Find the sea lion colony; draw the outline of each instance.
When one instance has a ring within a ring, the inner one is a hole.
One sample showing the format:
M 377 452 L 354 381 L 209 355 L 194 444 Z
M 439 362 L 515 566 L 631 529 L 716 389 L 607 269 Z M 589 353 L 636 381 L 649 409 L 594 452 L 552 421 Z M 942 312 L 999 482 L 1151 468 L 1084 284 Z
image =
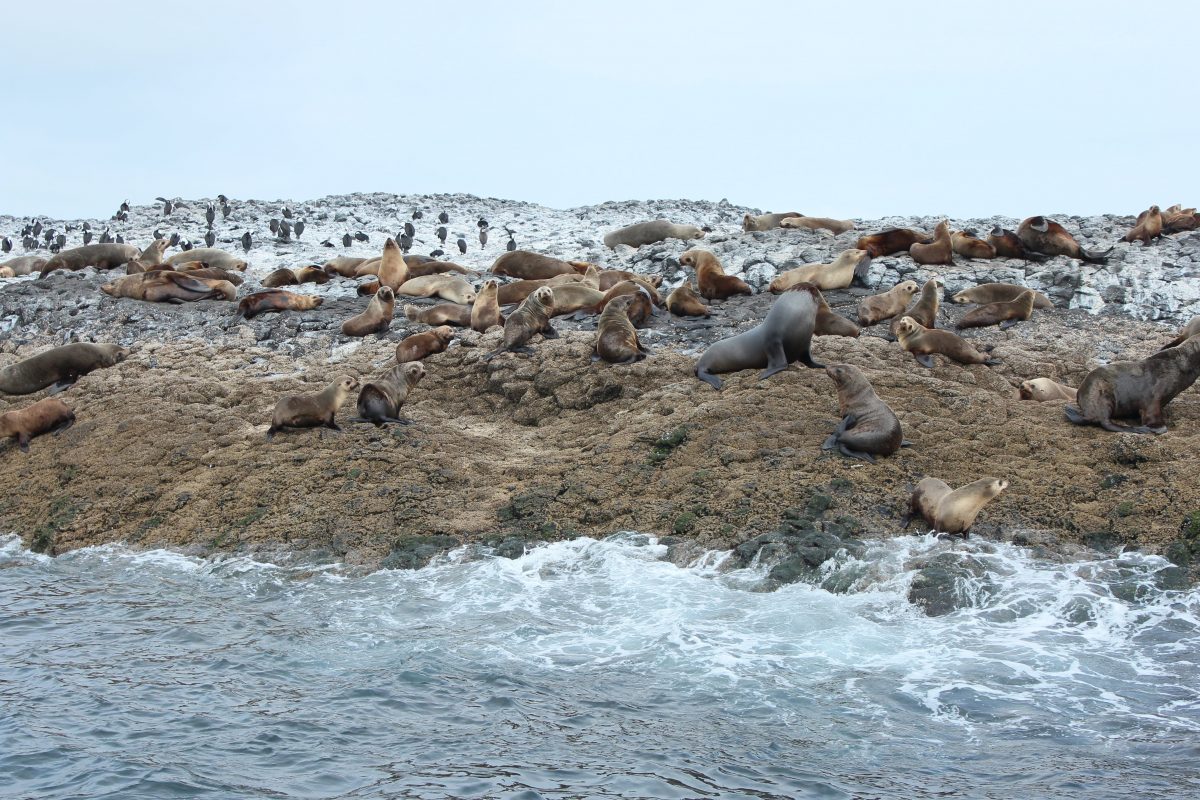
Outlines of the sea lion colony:
M 400 342 L 393 365 L 415 362 L 445 350 L 454 339 L 454 328 L 472 328 L 480 333 L 502 328 L 502 344 L 487 357 L 531 352 L 535 336 L 557 337 L 551 320 L 558 315 L 597 316 L 596 370 L 638 361 L 648 356 L 635 331 L 646 316 L 665 306 L 673 316 L 720 314 L 720 305 L 703 306 L 686 281 L 665 300 L 658 292 L 661 278 L 509 248 L 485 275 L 435 258 L 402 254 L 413 235 L 407 230 L 396 239 L 388 238 L 380 258 L 334 258 L 323 264 L 276 270 L 259 283 L 269 291 L 247 291 L 232 314 L 302 311 L 320 306 L 321 298 L 273 287 L 372 277 L 358 287 L 371 297 L 365 309 L 342 325 L 345 337 L 386 336 L 396 294 L 449 300 L 432 307 L 404 306 L 405 317 L 432 327 Z M 916 263 L 953 266 L 956 258 L 1014 257 L 1040 260 L 1059 255 L 1102 263 L 1107 254 L 1085 251 L 1063 226 L 1041 216 L 1024 220 L 1015 233 L 996 226 L 983 241 L 972 231 L 953 231 L 945 220 L 929 232 L 895 228 L 864 236 L 829 264 L 813 263 L 780 274 L 769 288 L 780 296 L 757 328 L 715 343 L 695 363 L 696 376 L 721 389 L 715 374 L 765 367 L 764 379 L 798 361 L 812 369 L 825 368 L 834 380 L 844 416 L 824 447 L 864 461 L 893 453 L 903 443 L 900 419 L 853 365 L 820 365 L 811 356 L 813 335 L 858 336 L 858 328 L 890 321 L 893 335 L 925 367 L 934 367 L 933 354 L 964 365 L 993 365 L 1001 355 L 987 342 L 980 348 L 937 325 L 942 281 L 905 281 L 859 303 L 858 325 L 830 310 L 820 291 L 866 282 L 868 261 L 875 256 L 908 252 Z M 128 276 L 103 284 L 104 293 L 138 301 L 180 303 L 208 299 L 236 300 L 247 261 L 212 246 L 164 255 L 173 242 L 157 236 L 146 248 L 111 242 L 59 250 L 49 259 L 24 256 L 0 265 L 0 276 L 82 269 L 126 270 Z M 1194 319 L 1161 357 L 1100 368 L 1086 378 L 1078 406 L 1067 406 L 1068 421 L 1135 433 L 1164 432 L 1163 406 L 1200 375 L 1200 327 Z M 317 394 L 281 396 L 267 432 L 318 426 L 335 428 L 338 409 L 361 386 L 358 421 L 378 425 L 399 422 L 398 408 L 426 371 L 424 366 L 404 372 L 394 365 L 371 383 L 347 375 Z M 0 393 L 23 395 L 59 381 L 57 392 L 93 368 L 113 366 L 126 356 L 90 356 L 78 370 L 68 344 L 0 369 Z M 956 327 L 1011 326 L 1053 306 L 1044 295 L 1014 284 L 985 284 L 955 294 L 953 302 L 979 304 Z M 680 257 L 706 300 L 719 302 L 754 291 L 745 282 L 726 273 L 716 254 L 695 247 Z M 657 220 L 613 231 L 603 238 L 608 247 L 639 247 L 669 238 L 702 239 L 705 229 Z M 943 496 L 963 497 L 940 482 L 932 490 L 924 483 L 908 501 L 935 529 L 964 534 L 975 513 L 959 512 L 951 524 Z M 36 405 L 7 413 L 5 432 L 27 449 L 30 437 L 58 429 L 74 417 L 66 405 L 45 412 Z M 1151 238 L 1196 228 L 1195 209 L 1150 207 L 1123 240 L 1149 242 Z M 791 213 L 745 218 L 744 230 L 824 229 L 843 234 L 853 223 Z M 1045 379 L 1031 376 L 1020 385 L 1022 398 L 1075 399 L 1069 386 L 1048 392 Z M 977 481 L 993 491 L 964 493 L 981 499 L 973 512 L 1008 484 L 991 476 Z M 1113 417 L 1137 418 L 1141 424 L 1132 428 L 1112 422 Z

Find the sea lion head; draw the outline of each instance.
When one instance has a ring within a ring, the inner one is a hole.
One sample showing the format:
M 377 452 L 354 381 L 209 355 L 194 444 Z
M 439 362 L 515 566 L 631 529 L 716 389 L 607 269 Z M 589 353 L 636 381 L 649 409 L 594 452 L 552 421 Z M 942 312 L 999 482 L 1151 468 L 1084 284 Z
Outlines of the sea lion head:
M 1030 226 L 1033 230 L 1040 232 L 1045 232 L 1049 230 L 1049 225 L 1045 217 L 1040 215 L 1034 217 L 1029 220 Z
M 338 378 L 337 385 L 340 390 L 347 393 L 351 392 L 359 386 L 359 382 L 357 378 L 347 375 L 343 375 Z
M 915 294 L 920 291 L 920 287 L 914 280 L 907 280 L 899 284 L 895 287 L 900 290 L 900 292 L 907 295 L 911 298 Z
M 1161 214 L 1160 209 L 1157 205 L 1153 205 L 1148 208 L 1148 213 L 1152 215 L 1157 214 Z
M 995 224 L 991 231 L 991 235 L 995 237 L 999 237 L 1003 236 L 1004 232 L 1003 227 L 999 224 Z
M 752 215 L 748 213 L 746 213 L 743 218 L 742 226 L 743 230 L 749 232 L 754 230 L 754 225 Z
M 546 286 L 541 286 L 532 293 L 529 297 L 534 299 L 537 303 L 548 309 L 554 308 L 554 292 L 552 287 Z
M 455 329 L 447 325 L 443 325 L 435 328 L 430 331 L 432 333 L 440 340 L 444 343 L 448 343 L 455 337 Z
M 413 361 L 405 364 L 402 371 L 407 384 L 409 387 L 413 386 L 423 378 L 427 374 L 424 366 L 418 361 Z
M 916 332 L 920 326 L 912 317 L 904 316 L 897 325 L 896 331 L 898 336 L 905 336 L 910 335 Z
M 686 266 L 694 266 L 696 260 L 695 251 L 690 250 L 685 252 L 680 256 L 679 261 L 680 264 Z
M 98 346 L 104 351 L 104 359 L 103 357 L 104 366 L 112 366 L 125 360 L 131 351 L 127 348 L 112 344 L 103 344 Z
M 394 302 L 395 295 L 393 289 L 387 286 L 380 286 L 375 295 L 382 303 L 387 303 Z

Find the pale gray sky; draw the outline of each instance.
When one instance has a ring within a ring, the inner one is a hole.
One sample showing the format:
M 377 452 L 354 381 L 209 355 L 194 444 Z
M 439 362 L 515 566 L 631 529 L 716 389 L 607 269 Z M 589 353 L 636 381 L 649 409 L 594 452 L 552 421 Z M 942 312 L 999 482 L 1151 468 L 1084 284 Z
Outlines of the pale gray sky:
M 872 217 L 894 214 L 1136 213 L 1150 204 L 1200 203 L 1200 171 L 1192 147 L 1200 111 L 1194 61 L 1200 2 L 1052 2 L 663 2 L 224 2 L 42 2 L 9 3 L 0 22 L 6 80 L 0 138 L 0 213 L 65 217 L 110 215 L 123 198 L 145 204 L 158 195 L 302 199 L 360 191 L 408 193 L 465 192 L 565 207 L 613 200 L 659 198 L 710 199 L 817 215 Z

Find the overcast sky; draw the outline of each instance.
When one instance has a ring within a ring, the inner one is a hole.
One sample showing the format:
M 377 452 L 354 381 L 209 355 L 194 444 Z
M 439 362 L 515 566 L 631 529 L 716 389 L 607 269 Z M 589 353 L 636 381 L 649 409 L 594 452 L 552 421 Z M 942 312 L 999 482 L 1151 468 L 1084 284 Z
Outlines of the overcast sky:
M 325 2 L 41 2 L 6 3 L 0 27 L 5 73 L 0 140 L 0 213 L 74 218 L 110 215 L 124 198 L 145 204 L 157 196 L 301 199 L 360 191 L 408 193 L 463 192 L 567 207 L 621 199 L 691 198 L 841 217 L 944 213 L 958 218 L 996 214 L 1136 212 L 1151 204 L 1200 203 L 1200 169 L 1194 152 L 1200 100 L 1194 61 L 1200 2 L 1064 2 L 904 3 L 674 2 Z

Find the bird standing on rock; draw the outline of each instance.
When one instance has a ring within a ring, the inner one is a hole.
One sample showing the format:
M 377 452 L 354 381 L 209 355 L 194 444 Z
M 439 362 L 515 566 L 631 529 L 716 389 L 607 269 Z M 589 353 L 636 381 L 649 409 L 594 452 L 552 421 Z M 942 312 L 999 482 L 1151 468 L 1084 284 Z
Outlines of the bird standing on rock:
M 415 236 L 415 227 L 409 222 L 404 223 L 404 232 L 410 239 Z
M 294 228 L 295 234 L 297 239 L 300 238 L 305 228 L 305 223 L 303 219 L 296 221 Z
M 399 238 L 398 243 L 403 253 L 408 253 L 411 249 L 413 242 L 412 238 L 406 234 L 404 234 Z
M 210 226 L 215 222 L 216 209 L 213 204 L 209 203 L 206 208 L 205 215 L 207 224 Z
M 412 220 L 419 220 L 423 218 L 423 212 L 419 210 L 414 210 L 412 214 Z
M 87 229 L 83 230 L 83 242 L 85 245 L 90 243 L 93 237 L 92 231 Z
M 361 231 L 359 231 L 354 234 L 354 238 L 358 241 L 363 242 L 369 242 L 369 235 Z
M 278 219 L 271 218 L 269 226 L 272 235 L 278 235 L 280 228 L 280 224 Z
M 282 210 L 282 216 L 286 219 L 292 219 L 293 213 L 289 207 L 285 206 Z
M 487 247 L 486 246 L 488 238 L 488 229 L 485 227 L 479 229 L 479 240 L 481 248 Z
M 231 206 L 227 203 L 223 203 L 221 208 L 223 219 L 228 219 L 232 212 Z
M 173 203 L 169 200 L 164 200 L 164 204 L 163 209 L 164 216 L 168 216 L 173 212 L 174 208 Z
M 279 229 L 280 231 L 279 238 L 285 241 L 290 241 L 292 229 L 291 224 L 285 220 L 280 223 Z
M 509 235 L 509 240 L 506 245 L 506 250 L 510 252 L 515 251 L 517 246 L 515 241 L 515 237 L 514 232 L 510 229 L 506 227 L 505 230 Z
M 11 251 L 13 246 L 11 238 L 6 235 L 0 242 L 0 250 L 6 253 Z
M 447 229 L 443 226 L 439 226 L 436 231 L 437 236 L 443 245 L 445 244 L 448 234 Z
M 173 232 L 169 240 L 169 246 L 174 247 L 178 245 L 180 241 L 180 236 L 177 232 Z
M 252 245 L 252 237 L 250 232 L 246 230 L 243 234 L 241 238 L 241 243 L 245 252 L 250 250 Z
M 348 248 L 352 245 L 353 239 L 349 233 L 345 233 L 342 238 L 343 247 Z
M 457 241 L 457 243 L 460 254 L 466 254 L 467 250 L 467 244 L 465 238 L 460 236 Z
M 442 211 L 439 215 L 438 219 L 440 223 L 445 224 L 449 223 L 449 217 L 446 211 Z
M 211 248 L 214 247 L 216 240 L 216 236 L 214 232 L 210 229 L 205 235 L 204 239 L 207 247 Z

